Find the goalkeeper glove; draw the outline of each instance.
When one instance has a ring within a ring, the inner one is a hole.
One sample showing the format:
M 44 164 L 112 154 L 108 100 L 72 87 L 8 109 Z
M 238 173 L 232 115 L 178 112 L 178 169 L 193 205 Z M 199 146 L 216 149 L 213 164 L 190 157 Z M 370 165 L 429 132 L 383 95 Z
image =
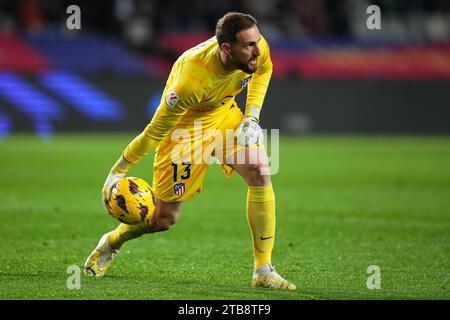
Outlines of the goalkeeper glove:
M 112 189 L 116 183 L 125 177 L 126 173 L 132 165 L 132 163 L 128 162 L 122 155 L 113 167 L 109 173 L 105 182 L 102 189 L 102 198 L 105 208 L 109 213 L 109 200 Z
M 236 131 L 237 143 L 242 146 L 251 146 L 256 144 L 258 145 L 262 145 L 264 141 L 264 136 L 261 127 L 259 126 L 257 118 L 252 116 L 246 116 L 241 122 Z

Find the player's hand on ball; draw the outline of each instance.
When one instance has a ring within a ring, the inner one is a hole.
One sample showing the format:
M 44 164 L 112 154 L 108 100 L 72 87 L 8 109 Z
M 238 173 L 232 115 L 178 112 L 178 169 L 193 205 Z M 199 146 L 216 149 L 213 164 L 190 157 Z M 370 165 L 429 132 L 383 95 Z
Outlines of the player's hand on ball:
M 262 145 L 264 141 L 264 136 L 261 128 L 258 123 L 257 119 L 251 116 L 248 116 L 243 119 L 240 124 L 236 131 L 237 143 L 242 146 L 251 146 L 256 144 L 258 145 Z
M 106 180 L 102 189 L 102 199 L 106 210 L 109 211 L 109 207 L 108 202 L 110 197 L 111 191 L 111 190 L 116 183 L 125 177 L 125 173 L 120 173 L 111 171 L 108 176 Z

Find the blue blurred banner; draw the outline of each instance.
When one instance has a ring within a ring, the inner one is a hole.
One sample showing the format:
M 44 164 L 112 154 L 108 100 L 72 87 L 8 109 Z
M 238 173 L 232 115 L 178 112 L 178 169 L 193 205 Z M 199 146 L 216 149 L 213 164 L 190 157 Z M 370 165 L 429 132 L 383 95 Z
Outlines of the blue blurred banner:
M 182 52 L 213 36 L 216 20 L 229 11 L 248 12 L 257 18 L 259 28 L 270 44 L 274 71 L 263 110 L 263 124 L 268 128 L 280 128 L 282 134 L 321 133 L 421 133 L 446 134 L 450 132 L 448 123 L 450 99 L 450 8 L 445 1 L 375 1 L 380 10 L 380 29 L 370 30 L 367 26 L 369 2 L 356 0 L 338 1 L 285 1 L 279 0 L 261 1 L 194 1 L 190 4 L 172 0 L 132 1 L 54 1 L 21 0 L 0 2 L 0 137 L 16 132 L 35 132 L 45 138 L 55 132 L 82 131 L 139 131 L 145 126 L 157 108 L 164 85 L 173 63 Z M 79 5 L 81 14 L 81 30 L 69 30 L 66 25 L 68 5 Z M 245 105 L 245 93 L 237 98 L 241 107 Z

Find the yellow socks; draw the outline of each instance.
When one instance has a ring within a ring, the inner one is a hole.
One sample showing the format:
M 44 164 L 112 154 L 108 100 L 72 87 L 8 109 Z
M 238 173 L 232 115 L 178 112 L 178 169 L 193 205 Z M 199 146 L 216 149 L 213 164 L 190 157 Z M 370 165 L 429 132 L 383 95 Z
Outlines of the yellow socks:
M 135 225 L 129 225 L 121 223 L 118 227 L 109 234 L 108 240 L 113 247 L 119 250 L 125 242 L 132 239 L 139 237 L 144 234 L 149 233 L 148 229 L 147 222 L 143 222 Z
M 254 264 L 256 269 L 267 263 L 271 263 L 271 255 L 274 244 L 275 232 L 275 197 L 271 184 L 261 187 L 257 186 L 248 186 L 247 203 L 247 218 L 253 238 L 253 242 Z
M 267 263 L 271 263 L 271 255 L 274 244 L 275 232 L 275 197 L 271 184 L 266 186 L 249 186 L 247 197 L 247 219 L 252 233 L 253 241 L 254 265 L 256 269 Z M 149 232 L 147 222 L 134 225 L 120 224 L 116 229 L 109 233 L 108 240 L 113 247 L 120 249 L 125 242 L 138 237 Z

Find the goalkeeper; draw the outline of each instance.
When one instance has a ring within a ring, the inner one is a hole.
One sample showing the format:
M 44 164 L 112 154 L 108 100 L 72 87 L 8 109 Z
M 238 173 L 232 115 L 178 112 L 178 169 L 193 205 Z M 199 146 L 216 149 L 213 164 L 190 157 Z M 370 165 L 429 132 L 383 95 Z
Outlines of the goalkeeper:
M 158 108 L 150 123 L 126 148 L 108 175 L 102 191 L 102 198 L 108 210 L 108 201 L 112 186 L 126 175 L 128 170 L 152 150 L 156 150 L 154 162 L 153 186 L 157 200 L 155 212 L 148 220 L 136 225 L 121 224 L 114 230 L 103 235 L 98 244 L 85 263 L 85 275 L 103 276 L 121 247 L 127 241 L 145 234 L 168 230 L 178 219 L 182 202 L 191 199 L 196 192 L 201 192 L 204 178 L 208 167 L 207 161 L 194 161 L 186 159 L 175 152 L 179 145 L 178 137 L 174 139 L 178 132 L 183 132 L 183 147 L 187 144 L 193 154 L 200 147 L 204 150 L 207 145 L 217 143 L 217 137 L 221 137 L 219 144 L 227 148 L 216 148 L 210 153 L 219 160 L 223 169 L 229 177 L 234 170 L 241 175 L 248 186 L 247 201 L 247 217 L 253 240 L 254 269 L 251 283 L 252 287 L 259 287 L 295 290 L 297 286 L 280 276 L 272 265 L 271 256 L 275 238 L 275 198 L 268 169 L 268 160 L 263 144 L 263 134 L 259 124 L 259 116 L 272 73 L 272 66 L 268 44 L 259 32 L 256 21 L 251 15 L 231 12 L 223 16 L 217 23 L 214 37 L 183 53 L 173 66 Z M 246 109 L 244 115 L 237 106 L 234 98 L 248 85 Z M 213 129 L 221 134 L 209 139 L 205 139 L 198 143 L 198 128 L 200 123 L 201 127 L 200 137 L 205 132 Z M 231 129 L 236 135 L 227 135 Z

